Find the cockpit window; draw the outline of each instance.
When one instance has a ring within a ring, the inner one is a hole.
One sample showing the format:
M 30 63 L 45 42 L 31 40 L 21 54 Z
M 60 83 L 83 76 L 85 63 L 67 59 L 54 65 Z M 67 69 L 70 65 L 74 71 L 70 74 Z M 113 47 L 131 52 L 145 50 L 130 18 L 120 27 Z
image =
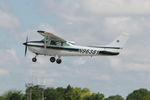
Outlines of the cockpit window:
M 56 42 L 56 46 L 61 46 L 61 42 Z

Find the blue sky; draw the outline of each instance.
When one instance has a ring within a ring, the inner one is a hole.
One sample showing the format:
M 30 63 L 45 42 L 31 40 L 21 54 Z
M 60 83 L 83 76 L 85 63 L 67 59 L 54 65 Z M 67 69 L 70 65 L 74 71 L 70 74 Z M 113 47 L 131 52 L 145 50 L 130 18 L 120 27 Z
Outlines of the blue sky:
M 150 43 L 149 37 L 150 21 L 150 0 L 60 0 L 12 0 L 0 0 L 0 46 L 1 44 L 0 53 L 0 94 L 10 89 L 18 89 L 24 91 L 25 89 L 24 83 L 28 82 L 32 82 L 35 84 L 44 84 L 50 87 L 56 87 L 60 86 L 65 87 L 69 84 L 75 87 L 88 88 L 93 92 L 100 92 L 105 94 L 105 96 L 120 94 L 120 95 L 125 96 L 132 92 L 133 90 L 141 88 L 145 88 L 150 89 L 150 60 L 149 62 L 150 56 L 149 52 L 150 50 L 149 42 Z M 28 33 L 30 40 L 38 40 L 43 38 L 35 32 L 38 30 L 44 30 L 55 33 L 67 40 L 76 41 L 77 44 L 86 45 L 101 45 L 106 44 L 110 42 L 123 32 L 127 32 L 130 34 L 130 38 L 127 44 L 119 56 L 113 57 L 62 57 L 63 61 L 62 65 L 52 64 L 49 61 L 49 57 L 39 56 L 37 63 L 32 63 L 31 58 L 35 55 L 29 52 L 28 51 L 27 57 L 24 57 L 24 46 L 22 45 Z

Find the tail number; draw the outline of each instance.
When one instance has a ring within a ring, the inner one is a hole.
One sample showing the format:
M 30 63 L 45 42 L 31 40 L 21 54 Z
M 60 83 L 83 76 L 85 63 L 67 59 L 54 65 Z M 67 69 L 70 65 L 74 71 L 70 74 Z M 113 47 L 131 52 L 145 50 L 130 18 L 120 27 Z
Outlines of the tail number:
M 95 55 L 99 52 L 96 50 L 84 49 L 80 49 L 79 52 L 85 54 L 91 54 Z

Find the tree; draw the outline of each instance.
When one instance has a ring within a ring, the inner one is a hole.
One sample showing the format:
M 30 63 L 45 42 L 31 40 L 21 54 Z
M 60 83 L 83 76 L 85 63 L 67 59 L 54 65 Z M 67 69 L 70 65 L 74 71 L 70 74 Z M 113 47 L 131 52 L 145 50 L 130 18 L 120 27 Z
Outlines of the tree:
M 5 99 L 1 96 L 0 95 L 0 100 L 4 100 Z
M 90 96 L 91 100 L 103 100 L 104 96 L 103 94 L 97 93 L 92 93 L 91 98 Z
M 74 88 L 73 90 L 72 97 L 73 95 L 73 100 L 81 100 L 82 91 L 81 88 Z
M 69 84 L 65 90 L 64 99 L 67 100 L 73 100 L 73 89 Z
M 128 95 L 126 100 L 150 100 L 150 92 L 146 89 L 141 89 L 133 91 L 134 92 Z
M 10 97 L 10 100 L 21 100 L 21 96 L 17 93 L 13 93 Z
M 116 96 L 111 96 L 107 98 L 103 99 L 106 100 L 124 100 L 124 98 L 119 95 L 114 95 Z
M 64 96 L 63 93 L 64 95 L 63 90 L 64 92 L 63 88 L 61 91 L 60 87 L 58 90 L 53 88 L 47 88 L 44 92 L 45 97 L 46 99 L 44 100 L 64 100 Z
M 91 95 L 87 95 L 82 99 L 85 100 L 103 100 L 104 96 L 103 94 L 97 93 L 92 93 Z
M 3 95 L 3 96 L 2 100 L 23 100 L 25 96 L 22 92 L 21 94 L 21 91 L 11 90 L 7 92 Z
M 36 86 L 35 86 L 31 88 L 32 90 L 31 89 L 32 93 L 32 100 L 40 100 L 41 95 L 40 91 L 40 87 L 38 85 Z

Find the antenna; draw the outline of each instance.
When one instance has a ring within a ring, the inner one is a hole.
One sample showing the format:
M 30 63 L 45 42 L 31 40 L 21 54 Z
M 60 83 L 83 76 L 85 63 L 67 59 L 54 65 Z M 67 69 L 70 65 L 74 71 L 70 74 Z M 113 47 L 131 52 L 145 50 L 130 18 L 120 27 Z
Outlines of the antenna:
M 44 100 L 44 93 L 45 85 L 39 85 L 41 97 L 41 100 Z
M 26 96 L 27 100 L 32 100 L 32 87 L 36 86 L 32 84 L 34 83 L 27 83 L 25 84 L 26 90 Z M 44 90 L 46 86 L 44 85 L 38 85 L 39 89 L 38 91 L 40 91 L 40 100 L 44 100 L 45 99 L 44 94 Z
M 26 88 L 26 92 L 27 100 L 32 100 L 32 90 L 33 84 L 31 83 L 27 83 L 25 84 Z

